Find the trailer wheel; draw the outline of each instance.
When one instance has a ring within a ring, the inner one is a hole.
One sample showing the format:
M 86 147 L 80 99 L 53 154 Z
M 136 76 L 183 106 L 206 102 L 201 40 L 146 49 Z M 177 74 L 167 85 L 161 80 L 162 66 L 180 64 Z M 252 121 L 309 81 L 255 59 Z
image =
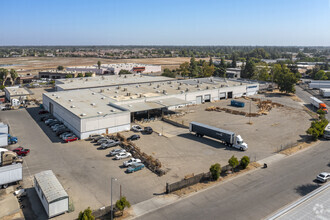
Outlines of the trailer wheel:
M 5 184 L 1 186 L 4 188 L 5 190 L 8 186 L 8 184 Z
M 243 149 L 244 148 L 240 147 L 240 150 L 243 151 Z

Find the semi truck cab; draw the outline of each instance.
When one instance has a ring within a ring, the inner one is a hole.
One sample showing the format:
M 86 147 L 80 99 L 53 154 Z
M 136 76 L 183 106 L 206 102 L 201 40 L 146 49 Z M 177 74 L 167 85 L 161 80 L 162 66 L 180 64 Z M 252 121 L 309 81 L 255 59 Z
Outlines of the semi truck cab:
M 248 149 L 248 145 L 244 142 L 243 138 L 239 135 L 237 135 L 236 138 L 236 140 L 234 144 L 233 143 L 233 147 L 234 147 L 241 150 L 246 150 Z
M 319 109 L 321 109 L 327 113 L 328 115 L 328 110 L 326 104 L 324 103 L 320 103 L 319 105 Z

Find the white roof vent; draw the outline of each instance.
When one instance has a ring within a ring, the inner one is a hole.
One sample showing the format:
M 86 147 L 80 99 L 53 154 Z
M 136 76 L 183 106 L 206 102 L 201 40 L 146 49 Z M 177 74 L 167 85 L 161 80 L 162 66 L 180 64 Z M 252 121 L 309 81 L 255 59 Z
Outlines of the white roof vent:
M 129 103 L 128 107 L 132 107 L 131 103 L 130 105 Z
M 95 95 L 95 92 L 92 92 L 92 95 Z
M 56 96 L 55 92 L 53 95 L 52 93 L 52 96 Z
M 101 99 L 105 99 L 105 97 L 101 97 Z
M 102 114 L 102 112 L 97 112 L 98 114 Z
M 112 112 L 113 112 L 117 111 L 114 109 L 109 110 Z
M 70 99 L 69 98 L 69 102 L 72 102 L 74 100 Z
M 92 107 L 93 106 L 97 105 L 95 103 L 91 103 Z
M 79 115 L 81 116 L 86 116 L 86 113 L 82 113 L 82 114 Z
M 57 99 L 61 97 L 59 96 L 56 97 Z
M 69 106 L 72 108 L 75 108 L 75 106 L 73 105 Z

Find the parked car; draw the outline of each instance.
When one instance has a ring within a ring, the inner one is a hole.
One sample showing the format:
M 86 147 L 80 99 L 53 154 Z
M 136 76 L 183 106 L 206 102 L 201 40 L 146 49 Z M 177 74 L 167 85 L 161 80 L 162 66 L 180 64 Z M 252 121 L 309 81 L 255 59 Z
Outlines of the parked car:
M 65 139 L 64 140 L 66 143 L 71 142 L 78 140 L 79 139 L 75 136 L 71 136 L 73 137 L 68 137 Z
M 57 123 L 55 124 L 51 126 L 50 126 L 53 131 L 57 128 L 61 127 L 65 127 L 66 126 L 61 123 Z
M 101 139 L 105 137 L 102 135 L 94 138 L 93 138 L 92 142 L 96 142 Z
M 115 149 L 109 152 L 111 153 L 108 153 L 112 156 L 114 156 L 119 153 L 126 152 L 126 150 L 122 149 Z
M 50 113 L 46 110 L 41 110 L 37 113 L 40 115 Z
M 123 152 L 116 154 L 115 157 L 116 160 L 124 159 L 132 156 L 131 153 L 127 152 Z
M 145 127 L 144 129 L 144 133 L 148 134 L 152 134 L 153 133 L 153 129 L 150 127 Z
M 71 133 L 68 133 L 64 135 L 63 134 L 61 138 L 64 140 L 69 137 L 75 136 L 74 135 L 74 134 L 70 132 Z
M 1 109 L 2 111 L 11 110 L 11 107 L 5 106 L 6 107 L 1 107 Z
M 122 141 L 112 140 L 111 139 L 106 142 L 101 144 L 101 148 L 104 149 L 116 146 L 120 144 L 121 142 Z
M 55 120 L 51 122 L 46 125 L 50 127 L 56 124 L 62 124 L 62 122 L 61 122 L 56 119 L 53 119 Z
M 93 139 L 101 136 L 103 135 L 97 134 L 92 134 L 91 136 L 90 134 L 88 140 L 93 140 Z
M 30 149 L 26 149 L 22 147 L 17 147 L 19 148 L 15 148 L 15 149 L 11 151 L 15 152 L 18 156 L 26 156 L 28 153 L 29 155 Z
M 328 182 L 327 181 L 330 177 L 330 173 L 324 172 L 320 173 L 316 178 L 317 180 L 324 183 L 324 182 Z
M 9 134 L 8 135 L 8 144 L 16 144 L 18 141 L 17 137 L 14 137 Z
M 128 173 L 132 173 L 140 170 L 144 168 L 145 167 L 143 163 L 134 163 L 129 167 L 127 168 L 126 172 Z
M 98 140 L 97 143 L 99 145 L 103 143 L 105 143 L 111 139 L 106 138 L 102 138 Z
M 57 122 L 59 121 L 57 119 L 49 119 L 44 122 L 46 123 L 44 124 L 49 125 L 50 123 Z
M 45 121 L 52 118 L 53 120 L 54 118 L 52 115 L 48 114 L 49 115 L 42 116 L 40 119 L 40 121 Z
M 66 128 L 60 129 L 57 131 L 56 130 L 56 135 L 59 136 L 64 133 L 69 132 L 71 132 L 71 130 L 65 127 Z
M 123 162 L 123 166 L 127 167 L 132 165 L 134 163 L 141 163 L 141 160 L 140 159 L 132 158 L 130 160 Z
M 136 134 L 133 135 L 127 138 L 127 140 L 130 140 L 131 141 L 140 139 L 140 136 Z
M 66 126 L 64 125 L 60 125 L 52 129 L 54 132 L 55 132 L 61 129 L 66 128 Z
M 143 128 L 141 126 L 137 125 L 133 125 L 131 129 L 134 131 L 139 132 L 143 131 Z
M 71 134 L 73 133 L 70 131 L 66 131 L 68 132 L 65 132 L 59 135 L 60 138 L 62 138 L 66 135 Z

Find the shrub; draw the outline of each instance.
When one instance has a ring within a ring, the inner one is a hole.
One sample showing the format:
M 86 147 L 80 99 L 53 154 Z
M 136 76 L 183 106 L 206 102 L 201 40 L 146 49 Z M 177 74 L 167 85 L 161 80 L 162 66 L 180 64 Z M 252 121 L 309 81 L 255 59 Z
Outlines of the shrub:
M 320 136 L 322 136 L 325 129 L 325 128 L 329 122 L 325 119 L 323 119 L 316 121 L 312 122 L 310 128 L 305 132 L 308 134 L 312 136 L 313 138 L 313 140 L 317 140 Z
M 246 167 L 247 167 L 250 162 L 250 158 L 247 156 L 243 156 L 241 159 L 241 163 L 240 164 L 244 170 Z
M 78 220 L 94 220 L 95 218 L 92 214 L 92 212 L 89 206 L 88 208 L 83 211 L 85 212 L 80 212 L 78 218 Z
M 218 180 L 220 176 L 221 168 L 220 164 L 218 163 L 211 165 L 210 170 L 211 176 L 213 180 Z
M 239 165 L 239 162 L 237 158 L 233 155 L 228 161 L 229 165 L 234 169 L 235 168 Z
M 129 209 L 130 205 L 129 201 L 126 200 L 126 197 L 122 197 L 121 199 L 117 200 L 116 205 L 115 205 L 118 210 L 122 211 L 126 208 L 124 207 L 128 207 Z
M 91 77 L 92 75 L 92 73 L 90 72 L 86 72 L 85 75 L 85 77 Z
M 78 73 L 77 77 L 83 77 L 83 74 L 82 73 Z
M 64 78 L 72 78 L 74 77 L 70 74 L 68 74 L 64 76 L 66 77 Z

